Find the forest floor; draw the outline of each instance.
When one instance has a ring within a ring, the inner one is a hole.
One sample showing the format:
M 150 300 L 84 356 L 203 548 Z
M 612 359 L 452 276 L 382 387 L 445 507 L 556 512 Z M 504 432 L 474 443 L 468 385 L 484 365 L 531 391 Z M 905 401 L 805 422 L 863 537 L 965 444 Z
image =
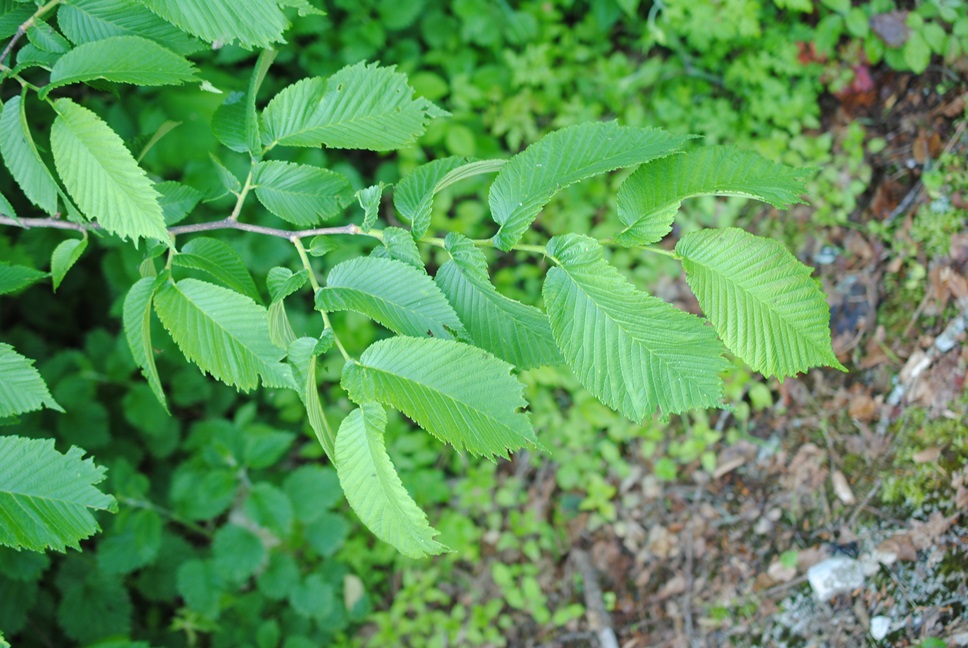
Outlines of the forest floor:
M 590 533 L 583 513 L 572 519 L 567 536 L 571 549 L 562 560 L 542 566 L 542 586 L 551 601 L 584 603 L 587 614 L 562 629 L 525 622 L 513 630 L 508 643 L 517 646 L 608 646 L 612 632 L 622 648 L 717 646 L 968 646 L 968 442 L 965 382 L 968 353 L 964 332 L 968 309 L 968 232 L 964 219 L 968 182 L 964 76 L 952 83 L 950 70 L 930 70 L 925 75 L 871 72 L 872 84 L 849 88 L 826 104 L 824 130 L 840 140 L 851 122 L 860 119 L 868 139 L 881 138 L 887 145 L 863 161 L 871 170 L 870 184 L 846 222 L 819 227 L 807 205 L 782 217 L 801 229 L 798 257 L 815 268 L 830 298 L 835 350 L 850 373 L 820 370 L 781 383 L 769 382 L 775 404 L 751 415 L 747 439 L 720 447 L 716 471 L 682 470 L 692 481 L 657 481 L 648 462 L 632 457 L 633 473 L 619 484 L 615 519 Z M 832 558 L 844 559 L 826 563 L 847 579 L 840 591 L 820 599 L 809 579 L 810 568 Z M 555 498 L 553 475 L 509 464 L 507 471 L 526 476 L 533 499 Z M 933 245 L 923 231 L 939 199 L 962 215 L 938 226 Z M 922 182 L 922 175 L 946 158 L 952 166 L 942 186 Z M 763 234 L 776 228 L 777 213 L 765 211 L 744 225 Z M 679 306 L 697 310 L 683 284 Z M 718 413 L 720 430 L 731 415 Z

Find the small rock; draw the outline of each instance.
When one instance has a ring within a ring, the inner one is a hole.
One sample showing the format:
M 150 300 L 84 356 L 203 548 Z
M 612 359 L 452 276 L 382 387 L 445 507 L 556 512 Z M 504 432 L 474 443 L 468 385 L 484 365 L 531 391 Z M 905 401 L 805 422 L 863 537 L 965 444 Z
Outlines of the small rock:
M 890 632 L 892 623 L 889 617 L 883 616 L 876 616 L 871 618 L 870 627 L 870 634 L 874 640 L 879 641 L 886 637 L 889 632 Z
M 824 601 L 839 594 L 847 593 L 862 586 L 864 582 L 864 575 L 861 564 L 856 560 L 844 557 L 832 557 L 812 566 L 807 573 L 808 579 L 817 599 Z

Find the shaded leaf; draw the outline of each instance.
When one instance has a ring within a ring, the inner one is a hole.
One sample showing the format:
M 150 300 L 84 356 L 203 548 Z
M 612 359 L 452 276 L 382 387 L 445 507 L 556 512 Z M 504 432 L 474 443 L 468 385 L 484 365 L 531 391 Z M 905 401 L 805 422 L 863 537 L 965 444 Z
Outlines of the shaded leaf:
M 167 402 L 154 359 L 154 349 L 151 342 L 150 327 L 151 310 L 154 293 L 164 279 L 153 277 L 146 277 L 137 281 L 131 288 L 125 298 L 123 308 L 123 326 L 132 356 L 159 402 L 167 409 Z
M 395 227 L 386 227 L 382 232 L 382 242 L 389 258 L 405 263 L 418 269 L 423 271 L 424 265 L 420 253 L 414 240 L 409 232 L 403 229 Z
M 186 218 L 202 198 L 202 193 L 190 186 L 172 181 L 165 181 L 155 184 L 155 189 L 160 193 L 159 202 L 162 208 L 166 226 L 174 225 Z
M 34 361 L 18 354 L 11 345 L 0 342 L 0 419 L 14 415 L 38 410 L 45 407 L 62 412 L 64 411 L 51 395 L 45 382 L 33 365 Z
M 15 96 L 6 103 L 0 116 L 0 152 L 7 168 L 28 199 L 35 205 L 52 216 L 57 210 L 57 185 L 46 165 L 42 160 L 30 134 L 26 119 L 24 105 L 21 97 Z
M 450 157 L 432 161 L 419 167 L 407 175 L 395 186 L 393 195 L 394 205 L 399 216 L 410 224 L 414 239 L 420 239 L 426 234 L 430 226 L 433 200 L 438 184 L 447 174 L 463 165 L 466 160 L 461 157 Z
M 178 266 L 195 269 L 205 272 L 235 291 L 243 294 L 258 303 L 262 300 L 255 283 L 242 258 L 234 248 L 220 240 L 207 237 L 196 237 L 183 246 L 180 252 L 172 257 L 172 263 Z
M 316 378 L 316 368 L 317 340 L 307 337 L 294 340 L 289 346 L 287 359 L 292 367 L 298 393 L 307 411 L 307 418 L 320 444 L 330 461 L 335 461 L 335 436 L 326 419 L 319 396 Z
M 13 265 L 6 262 L 0 261 L 0 295 L 11 293 L 21 289 L 46 278 L 48 274 L 30 267 L 21 265 Z
M 339 215 L 350 198 L 350 182 L 344 175 L 320 167 L 276 161 L 264 161 L 255 166 L 253 177 L 256 196 L 267 209 L 284 220 L 302 227 L 312 227 Z
M 268 272 L 267 279 L 267 286 L 269 290 L 271 301 L 274 303 L 284 299 L 304 286 L 308 279 L 308 272 L 305 268 L 294 273 L 289 268 L 279 267 L 274 267 Z

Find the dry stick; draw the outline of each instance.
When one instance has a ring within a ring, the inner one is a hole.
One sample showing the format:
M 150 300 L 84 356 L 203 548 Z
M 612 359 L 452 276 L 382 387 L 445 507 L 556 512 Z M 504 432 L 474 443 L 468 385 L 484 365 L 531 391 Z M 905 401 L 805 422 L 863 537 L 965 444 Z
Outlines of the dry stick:
M 605 608 L 602 592 L 599 585 L 596 573 L 586 552 L 578 548 L 574 548 L 571 552 L 571 558 L 576 568 L 582 576 L 584 585 L 584 597 L 590 626 L 597 634 L 601 648 L 620 648 L 608 613 Z

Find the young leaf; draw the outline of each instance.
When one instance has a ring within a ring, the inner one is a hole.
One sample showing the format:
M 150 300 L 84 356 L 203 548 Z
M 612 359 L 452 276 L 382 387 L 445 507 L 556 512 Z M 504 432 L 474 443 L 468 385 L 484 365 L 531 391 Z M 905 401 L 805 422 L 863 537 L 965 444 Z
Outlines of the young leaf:
M 202 198 L 202 193 L 190 186 L 172 181 L 166 181 L 155 184 L 155 188 L 160 194 L 159 202 L 162 208 L 166 226 L 170 226 L 176 224 L 185 218 L 194 208 Z
M 57 185 L 46 165 L 41 159 L 28 129 L 23 102 L 21 96 L 14 96 L 6 103 L 0 116 L 0 152 L 7 168 L 30 201 L 45 212 L 52 215 L 57 211 Z
M 53 290 L 56 291 L 68 272 L 81 256 L 87 247 L 88 241 L 86 234 L 83 238 L 77 239 L 72 238 L 62 241 L 55 249 L 52 254 L 51 261 L 51 273 L 53 286 Z
M 224 102 L 213 113 L 211 125 L 212 133 L 221 144 L 236 152 L 248 152 L 246 133 L 246 110 L 247 106 L 246 93 L 238 91 L 229 93 Z
M 202 44 L 167 22 L 163 20 L 144 7 L 129 0 L 72 0 L 61 5 L 57 14 L 58 25 L 67 37 L 77 45 L 116 36 L 131 35 L 149 39 L 181 55 L 191 54 L 204 48 Z
M 94 485 L 104 480 L 105 469 L 94 465 L 92 459 L 82 460 L 83 450 L 73 446 L 65 455 L 55 451 L 53 439 L 30 439 L 13 436 L 0 437 L 0 515 L 3 519 L 0 529 L 0 544 L 18 549 L 23 548 L 34 551 L 43 551 L 49 548 L 63 552 L 68 546 L 80 550 L 79 541 L 96 533 L 100 529 L 91 511 L 117 511 L 117 504 L 114 498 L 99 491 Z
M 415 241 L 409 232 L 403 229 L 395 227 L 386 227 L 383 231 L 383 243 L 386 251 L 389 258 L 397 260 L 412 266 L 420 270 L 425 268 Z
M 268 210 L 286 221 L 301 227 L 312 227 L 338 216 L 349 200 L 351 190 L 349 180 L 341 174 L 320 167 L 277 161 L 263 161 L 254 168 L 253 181 L 256 186 L 255 192 L 258 199 Z
M 522 369 L 559 364 L 563 361 L 555 344 L 547 317 L 538 309 L 513 300 L 499 293 L 489 280 L 485 255 L 468 239 L 457 233 L 450 233 L 444 243 L 452 258 L 441 267 L 434 279 L 454 308 L 475 343 L 502 359 Z
M 376 222 L 382 197 L 384 186 L 382 182 L 358 191 L 355 195 L 360 205 L 364 211 L 364 217 L 360 227 L 364 233 L 369 231 Z
M 403 554 L 415 558 L 444 553 L 449 549 L 433 539 L 439 533 L 429 525 L 426 515 L 416 504 L 404 487 L 386 451 L 384 439 L 386 415 L 382 407 L 375 403 L 364 403 L 343 420 L 337 432 L 335 463 L 342 488 L 349 503 L 360 519 L 377 537 L 390 544 Z
M 293 273 L 290 269 L 282 267 L 274 267 L 268 272 L 267 279 L 267 286 L 269 290 L 272 303 L 281 301 L 301 288 L 308 281 L 308 272 L 305 268 L 295 273 Z
M 275 42 L 283 42 L 283 32 L 290 26 L 288 21 L 276 2 L 272 0 L 208 0 L 201 2 L 194 0 L 139 0 L 154 13 L 183 30 L 209 42 L 229 43 L 237 39 L 241 46 L 248 49 L 253 47 L 268 48 Z
M 659 410 L 664 417 L 690 409 L 718 406 L 723 384 L 719 374 L 729 366 L 714 332 L 702 319 L 681 311 L 661 300 L 638 291 L 612 266 L 606 263 L 600 243 L 586 236 L 571 234 L 553 238 L 548 244 L 548 253 L 560 265 L 548 272 L 543 292 L 553 334 L 565 360 L 585 387 L 604 403 L 637 423 Z
M 53 104 L 58 114 L 52 127 L 51 142 L 55 165 L 69 192 L 88 217 L 97 219 L 101 226 L 122 238 L 154 238 L 170 246 L 171 242 L 166 229 L 157 191 L 124 145 L 120 137 L 94 113 L 68 99 L 59 99 Z
M 659 159 L 642 166 L 624 181 L 618 192 L 618 215 L 625 228 L 615 238 L 620 244 L 628 246 L 653 244 L 670 233 L 673 220 L 685 198 L 703 195 L 721 195 L 740 196 L 758 199 L 781 208 L 800 201 L 799 195 L 803 190 L 803 171 L 772 162 L 754 153 L 723 146 L 712 146 L 689 151 L 684 154 Z
M 17 265 L 13 265 L 6 262 L 0 261 L 0 295 L 14 292 L 46 278 L 48 274 L 27 266 Z
M 333 148 L 362 149 L 381 151 L 398 149 L 411 143 L 424 132 L 428 119 L 446 114 L 426 99 L 413 97 L 413 90 L 408 84 L 405 75 L 395 72 L 393 67 L 381 67 L 362 62 L 342 69 L 328 79 L 316 77 L 301 80 L 285 88 L 270 101 L 263 113 L 264 141 L 270 148 L 276 145 L 312 147 L 325 146 Z
M 151 342 L 150 323 L 152 300 L 157 289 L 163 280 L 155 277 L 144 277 L 136 282 L 131 288 L 125 298 L 123 308 L 123 329 L 135 362 L 148 382 L 152 391 L 160 403 L 167 409 L 167 402 L 154 359 L 154 350 Z
M 297 392 L 307 411 L 307 418 L 320 444 L 330 461 L 335 462 L 335 437 L 326 419 L 319 396 L 316 378 L 316 348 L 318 340 L 306 336 L 293 341 L 288 348 L 287 359 L 292 368 L 294 377 L 297 387 Z
M 474 347 L 454 341 L 429 338 L 394 337 L 374 343 L 362 355 L 359 362 L 349 362 L 344 366 L 341 385 L 356 403 L 379 402 L 398 409 L 440 440 L 452 444 L 456 449 L 487 457 L 508 456 L 508 451 L 537 444 L 528 415 L 517 410 L 528 405 L 522 396 L 523 384 L 511 375 L 510 365 Z
M 361 257 L 340 263 L 331 270 L 327 279 L 327 285 L 316 293 L 316 308 L 325 311 L 351 310 L 360 312 L 399 334 L 418 337 L 434 336 L 445 339 L 452 339 L 451 331 L 463 332 L 463 326 L 447 300 L 428 275 L 402 262 L 371 257 Z
M 10 345 L 0 342 L 0 419 L 22 413 L 35 411 L 45 407 L 62 412 L 64 411 L 51 395 L 42 377 L 33 366 L 33 361 L 17 353 Z
M 675 248 L 681 256 L 687 279 L 703 310 L 729 349 L 756 371 L 781 378 L 806 371 L 811 367 L 825 365 L 846 371 L 832 351 L 829 324 L 829 309 L 823 292 L 811 276 L 811 269 L 801 263 L 778 242 L 750 234 L 737 227 L 715 230 L 705 230 L 685 235 Z
M 208 237 L 196 237 L 182 247 L 181 251 L 172 257 L 172 263 L 179 266 L 196 269 L 207 273 L 233 290 L 242 293 L 257 303 L 261 302 L 262 298 L 241 256 L 230 246 L 222 241 Z
M 60 55 L 71 49 L 70 43 L 59 33 L 55 30 L 46 22 L 42 20 L 35 20 L 33 25 L 28 28 L 26 34 L 30 43 L 42 50 L 49 53 Z
M 393 195 L 394 205 L 400 217 L 411 224 L 412 237 L 419 240 L 426 234 L 430 226 L 433 201 L 438 183 L 449 173 L 464 164 L 465 159 L 461 157 L 450 157 L 432 161 L 419 167 L 407 175 L 395 186 Z
M 50 83 L 39 93 L 42 99 L 52 90 L 61 86 L 98 79 L 113 82 L 147 86 L 180 85 L 187 81 L 196 80 L 196 69 L 190 61 L 153 41 L 137 36 L 116 36 L 82 44 L 60 57 L 51 70 Z
M 266 310 L 247 297 L 229 289 L 192 279 L 185 279 L 175 283 L 166 283 L 155 293 L 154 306 L 160 320 L 187 358 L 217 379 L 243 391 L 248 391 L 258 386 L 259 376 L 267 387 L 294 387 L 292 372 L 288 366 L 279 362 L 285 353 L 273 344 L 270 337 Z
M 573 126 L 551 133 L 510 159 L 499 173 L 489 192 L 489 202 L 492 218 L 501 226 L 494 238 L 496 246 L 506 251 L 519 240 L 543 207 L 560 189 L 591 176 L 623 167 L 639 164 L 678 152 L 688 138 L 655 129 L 621 126 L 614 122 L 596 122 Z

